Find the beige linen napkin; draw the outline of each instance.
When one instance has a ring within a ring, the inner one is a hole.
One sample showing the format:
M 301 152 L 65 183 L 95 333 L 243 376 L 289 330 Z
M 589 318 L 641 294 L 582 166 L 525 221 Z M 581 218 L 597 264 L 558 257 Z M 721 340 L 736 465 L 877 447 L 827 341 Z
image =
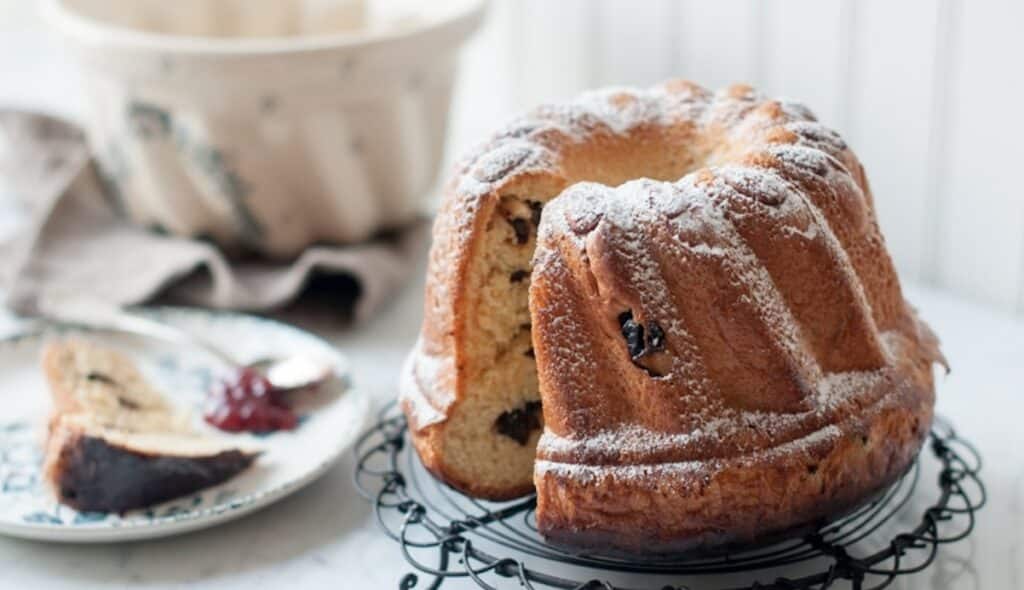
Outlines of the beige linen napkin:
M 206 307 L 264 311 L 290 303 L 307 288 L 335 289 L 340 314 L 351 314 L 357 321 L 367 318 L 406 282 L 426 244 L 425 221 L 354 246 L 312 246 L 290 263 L 253 259 L 229 259 L 216 246 L 202 241 L 163 235 L 126 223 L 110 207 L 80 131 L 68 124 L 46 116 L 22 112 L 0 111 L 0 216 L 22 215 L 25 219 L 0 246 L 0 284 L 9 306 L 17 312 L 31 314 L 47 305 L 81 297 L 125 306 L 142 303 L 158 298 Z

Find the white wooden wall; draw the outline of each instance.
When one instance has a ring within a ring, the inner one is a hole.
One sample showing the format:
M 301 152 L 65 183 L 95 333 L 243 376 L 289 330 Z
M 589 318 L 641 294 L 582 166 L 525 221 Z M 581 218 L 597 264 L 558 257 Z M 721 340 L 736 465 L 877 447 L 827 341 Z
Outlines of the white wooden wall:
M 1024 3 L 1013 0 L 494 0 L 488 24 L 466 51 L 452 131 L 452 154 L 466 148 L 511 115 L 538 102 L 570 96 L 585 88 L 604 85 L 645 85 L 670 77 L 687 77 L 712 88 L 738 81 L 751 82 L 768 93 L 800 99 L 849 140 L 865 164 L 874 189 L 884 234 L 904 277 L 950 288 L 964 295 L 1024 315 L 1024 149 L 1024 31 Z
M 687 77 L 713 88 L 739 81 L 751 82 L 771 94 L 795 98 L 809 104 L 823 121 L 841 131 L 867 166 L 887 241 L 905 278 L 938 285 L 1024 316 L 1024 149 L 1024 9 L 1023 0 L 494 0 L 487 24 L 467 48 L 453 112 L 449 161 L 509 117 L 537 102 L 556 100 L 601 85 L 646 85 L 671 77 Z M 57 49 L 44 41 L 32 1 L 0 0 L 0 31 L 9 47 L 27 48 L 0 54 L 2 103 L 75 115 L 77 79 Z

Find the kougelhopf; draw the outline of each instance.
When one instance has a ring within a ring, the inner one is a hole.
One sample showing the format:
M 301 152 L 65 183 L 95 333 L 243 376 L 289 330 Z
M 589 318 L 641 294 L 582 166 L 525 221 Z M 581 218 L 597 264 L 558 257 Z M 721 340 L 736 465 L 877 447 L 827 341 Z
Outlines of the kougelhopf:
M 853 508 L 891 483 L 909 466 L 930 428 L 934 398 L 932 365 L 943 361 L 936 339 L 903 298 L 897 277 L 879 231 L 864 170 L 848 146 L 800 104 L 764 98 L 745 85 L 713 93 L 686 81 L 672 81 L 649 90 L 612 90 L 590 93 L 570 104 L 541 107 L 498 134 L 459 164 L 434 227 L 422 333 L 402 372 L 401 398 L 415 448 L 427 469 L 451 486 L 482 499 L 509 499 L 537 490 L 537 525 L 549 541 L 576 549 L 612 553 L 673 552 L 753 542 L 796 531 Z

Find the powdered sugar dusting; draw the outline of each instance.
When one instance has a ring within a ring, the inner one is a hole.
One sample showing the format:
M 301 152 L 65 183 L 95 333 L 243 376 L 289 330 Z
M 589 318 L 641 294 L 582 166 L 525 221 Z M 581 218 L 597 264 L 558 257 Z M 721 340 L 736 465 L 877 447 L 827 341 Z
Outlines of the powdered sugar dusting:
M 802 170 L 820 177 L 824 177 L 828 174 L 831 163 L 839 164 L 819 150 L 799 145 L 781 144 L 768 147 L 767 151 L 784 162 L 792 164 Z
M 493 190 L 493 184 L 520 169 L 546 167 L 550 154 L 543 148 L 523 140 L 514 139 L 499 144 L 476 160 L 467 174 L 462 175 L 456 189 L 459 194 L 470 196 L 481 196 Z
M 838 426 L 833 424 L 776 447 L 757 451 L 750 454 L 709 460 L 680 461 L 657 463 L 635 463 L 598 465 L 581 463 L 570 463 L 541 459 L 535 463 L 535 474 L 539 477 L 549 474 L 569 478 L 580 484 L 594 483 L 606 478 L 637 482 L 652 482 L 665 481 L 665 477 L 677 478 L 688 473 L 706 473 L 722 467 L 728 463 L 740 463 L 778 455 L 789 455 L 806 453 L 810 448 L 837 440 L 842 436 L 842 431 Z M 598 438 L 606 442 L 627 440 L 636 434 L 631 429 L 619 433 Z M 547 449 L 553 445 L 546 432 L 541 442 Z M 646 433 L 640 435 L 642 439 Z
M 541 229 L 540 244 L 556 242 L 558 237 L 572 239 L 582 251 L 586 249 L 588 236 L 604 225 L 615 228 L 615 254 L 626 262 L 627 280 L 641 295 L 643 309 L 662 308 L 667 317 L 678 317 L 658 266 L 651 254 L 651 229 L 668 219 L 678 228 L 674 235 L 706 235 L 708 230 L 716 237 L 714 242 L 678 243 L 691 252 L 714 257 L 732 276 L 785 355 L 794 360 L 815 392 L 809 411 L 791 414 L 716 409 L 717 414 L 688 432 L 660 432 L 639 424 L 624 424 L 576 439 L 560 437 L 547 430 L 537 448 L 541 457 L 567 456 L 597 458 L 598 462 L 620 463 L 615 469 L 638 473 L 660 468 L 687 469 L 687 463 L 670 463 L 656 466 L 635 464 L 663 453 L 686 453 L 690 448 L 697 457 L 703 448 L 722 448 L 723 441 L 735 440 L 749 427 L 761 432 L 806 432 L 807 424 L 840 407 L 849 399 L 878 387 L 886 379 L 884 370 L 826 375 L 804 345 L 800 328 L 766 269 L 734 227 L 732 219 L 743 217 L 743 207 L 725 209 L 736 198 L 760 204 L 760 212 L 780 219 L 779 231 L 794 232 L 809 240 L 825 239 L 831 251 L 842 251 L 822 217 L 796 187 L 773 169 L 731 164 L 688 175 L 675 183 L 634 180 L 614 189 L 590 183 L 575 185 L 549 204 Z M 844 170 L 831 156 L 810 145 L 771 145 L 772 153 L 804 172 L 825 177 Z M 776 448 L 794 448 L 839 434 L 837 427 L 826 425 L 795 441 L 782 441 Z M 810 221 L 799 227 L 781 221 L 811 211 Z M 687 337 L 685 327 L 675 322 L 668 331 L 674 338 Z M 685 382 L 691 394 L 702 390 L 692 378 L 693 371 Z M 850 265 L 841 255 L 839 264 Z M 592 465 L 580 469 L 602 470 Z M 542 247 L 536 256 L 546 256 Z
M 847 145 L 836 132 L 818 123 L 809 121 L 796 121 L 786 124 L 786 129 L 794 132 L 802 138 L 804 142 L 814 147 L 831 155 L 839 154 L 847 149 Z
M 694 201 L 703 201 L 704 206 L 693 210 L 702 212 L 705 217 L 712 220 L 719 235 L 728 246 L 729 255 L 722 259 L 722 264 L 736 280 L 755 311 L 768 328 L 769 332 L 789 357 L 796 360 L 810 382 L 816 382 L 821 376 L 820 368 L 803 346 L 803 340 L 799 333 L 799 327 L 768 272 L 728 219 L 722 207 L 723 193 L 736 190 L 730 183 L 743 185 L 747 190 L 762 191 L 780 204 L 787 204 L 790 188 L 780 179 L 765 171 L 726 167 L 714 169 L 714 179 L 709 183 L 698 186 L 688 178 L 681 181 L 688 189 Z
M 792 187 L 785 181 L 772 171 L 733 165 L 726 165 L 714 169 L 714 174 L 740 194 L 744 196 L 774 207 L 781 205 L 792 204 L 787 198 L 794 192 Z

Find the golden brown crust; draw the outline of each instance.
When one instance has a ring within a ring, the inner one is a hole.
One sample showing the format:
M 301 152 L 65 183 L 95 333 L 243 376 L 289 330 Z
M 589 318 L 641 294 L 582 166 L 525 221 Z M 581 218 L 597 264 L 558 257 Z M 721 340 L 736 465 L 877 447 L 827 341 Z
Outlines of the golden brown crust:
M 827 430 L 812 431 L 786 444 L 745 455 L 684 463 L 588 467 L 584 461 L 576 462 L 565 456 L 561 462 L 540 461 L 536 472 L 538 529 L 550 542 L 576 550 L 621 555 L 649 555 L 657 553 L 679 553 L 761 543 L 812 528 L 852 510 L 899 478 L 913 461 L 930 428 L 934 400 L 929 368 L 921 367 L 912 377 L 881 397 L 877 405 L 850 413 Z
M 542 468 L 537 475 L 539 530 L 550 542 L 577 550 L 624 555 L 644 555 L 686 552 L 724 546 L 754 544 L 813 527 L 850 511 L 894 482 L 911 464 L 930 425 L 931 409 L 893 408 L 881 411 L 869 421 L 855 420 L 840 426 L 842 433 L 836 439 L 809 446 L 801 453 L 776 453 L 703 465 L 680 474 L 653 476 L 638 480 L 618 479 L 611 471 L 588 479 Z

